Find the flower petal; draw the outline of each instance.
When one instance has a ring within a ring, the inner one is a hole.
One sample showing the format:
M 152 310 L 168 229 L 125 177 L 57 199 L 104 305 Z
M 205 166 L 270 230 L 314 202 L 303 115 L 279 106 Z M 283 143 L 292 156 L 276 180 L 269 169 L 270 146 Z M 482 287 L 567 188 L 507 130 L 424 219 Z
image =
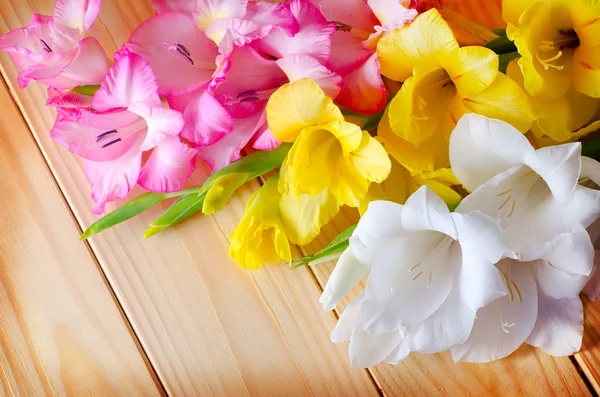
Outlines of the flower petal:
M 112 201 L 125 198 L 137 182 L 141 167 L 142 153 L 139 148 L 143 135 L 139 134 L 126 152 L 119 157 L 111 161 L 107 161 L 95 162 L 88 159 L 85 163 L 85 167 L 87 176 L 92 188 L 91 193 L 96 205 L 92 211 L 96 214 L 103 214 L 106 203 Z
M 368 132 L 363 131 L 361 143 L 359 147 L 351 152 L 349 157 L 352 164 L 360 174 L 367 180 L 371 182 L 380 183 L 384 181 L 389 175 L 391 171 L 391 162 L 381 143 L 374 138 L 370 136 Z
M 443 60 L 444 68 L 449 74 L 457 89 L 459 95 L 463 98 L 478 94 L 491 85 L 497 77 L 498 73 L 499 60 L 497 55 L 491 50 L 484 47 L 471 46 L 469 47 L 462 47 L 457 51 L 452 52 L 447 58 Z
M 353 288 L 366 276 L 370 269 L 370 267 L 363 264 L 353 255 L 351 249 L 347 249 L 338 260 L 336 265 L 327 282 L 320 298 L 319 302 L 323 304 L 323 310 L 328 311 L 333 310 L 335 307 L 345 296 Z
M 329 98 L 334 99 L 339 95 L 342 77 L 332 72 L 315 59 L 307 55 L 297 54 L 284 57 L 276 61 L 277 65 L 282 69 L 289 79 L 291 83 L 304 78 L 309 78 L 315 81 L 323 91 Z
M 538 317 L 534 328 L 530 336 L 527 338 L 526 343 L 540 348 L 550 355 L 557 356 L 569 356 L 580 350 L 582 342 L 584 327 L 583 306 L 579 297 L 572 298 L 556 299 L 540 293 L 538 298 L 539 302 Z
M 576 90 L 584 94 L 594 98 L 600 98 L 600 58 L 598 55 L 598 46 L 590 48 L 586 47 L 580 47 L 575 50 L 572 75 L 573 77 L 573 85 Z
M 148 128 L 145 138 L 141 146 L 141 151 L 146 151 L 152 149 L 165 139 L 179 135 L 184 125 L 184 120 L 182 115 L 177 111 L 170 109 L 155 107 L 150 107 L 143 103 L 139 102 L 129 105 L 128 110 L 144 118 L 147 124 Z
M 577 298 L 584 287 L 589 277 L 574 274 L 570 274 L 566 271 L 556 268 L 552 264 L 545 260 L 536 260 L 533 264 L 534 274 L 540 293 L 550 298 L 557 299 L 573 299 Z
M 246 12 L 246 7 L 248 3 L 248 0 L 196 0 L 193 12 L 194 18 L 198 26 L 202 30 L 206 30 L 213 21 L 223 18 L 242 18 Z
M 332 121 L 340 121 L 344 119 L 342 114 L 338 107 L 334 105 L 332 99 L 327 97 L 315 82 L 309 79 L 302 79 L 295 82 L 284 85 L 271 95 L 266 108 L 269 127 L 275 138 L 283 142 L 293 142 L 303 128 Z
M 364 294 L 361 294 L 354 299 L 344 310 L 331 334 L 331 341 L 335 343 L 342 343 L 350 341 L 354 328 L 356 327 L 361 305 L 364 300 Z
M 158 81 L 159 93 L 163 95 L 179 95 L 194 91 L 209 82 L 217 68 L 216 59 L 219 54 L 217 46 L 197 27 L 191 16 L 180 13 L 167 12 L 159 14 L 144 21 L 132 34 L 124 48 L 142 56 L 150 65 Z
M 510 295 L 497 299 L 477 312 L 477 317 L 472 331 L 466 342 L 461 345 L 451 349 L 454 361 L 475 362 L 482 363 L 500 359 L 509 355 L 517 349 L 527 338 L 534 328 L 538 311 L 538 300 L 536 284 L 530 268 L 519 263 L 505 260 L 498 265 L 499 269 L 505 273 L 507 282 L 510 286 Z
M 363 114 L 375 114 L 382 110 L 385 106 L 387 101 L 387 95 L 385 87 L 381 77 L 378 58 L 376 53 L 373 53 L 367 60 L 358 67 L 349 73 L 343 76 L 341 91 L 340 95 L 336 99 L 339 104 L 353 111 Z
M 450 138 L 450 161 L 453 172 L 459 181 L 469 190 L 474 190 L 491 178 L 507 170 L 513 166 L 523 164 L 527 155 L 535 151 L 526 138 L 513 127 L 503 121 L 490 119 L 479 115 L 467 114 L 461 118 Z
M 350 361 L 352 367 L 357 368 L 366 368 L 374 366 L 387 359 L 395 350 L 402 343 L 403 339 L 399 331 L 394 331 L 389 333 L 379 334 L 371 334 L 357 326 L 352 334 L 349 347 Z
M 439 66 L 441 60 L 453 51 L 458 50 L 458 44 L 450 28 L 436 9 L 432 9 L 416 17 L 414 22 L 402 29 L 397 30 L 383 37 L 377 45 L 377 51 L 383 75 L 393 80 L 404 81 L 412 75 L 413 68 L 417 65 Z
M 402 217 L 402 223 L 405 230 L 420 231 L 434 231 L 439 232 L 451 237 L 453 239 L 458 239 L 457 230 L 452 216 L 447 206 L 444 201 L 426 186 L 422 186 L 406 200 Z
M 101 5 L 101 0 L 57 0 L 54 7 L 53 15 L 55 24 L 60 25 L 79 30 L 81 34 L 90 28 L 99 13 Z
M 110 69 L 108 73 L 102 82 L 99 90 L 94 94 L 93 103 L 93 107 L 99 111 L 107 111 L 118 108 L 126 108 L 130 105 L 139 102 L 145 103 L 155 106 L 161 102 L 158 96 L 156 79 L 148 63 L 141 57 L 133 53 L 120 57 Z
M 141 170 L 138 183 L 147 190 L 155 192 L 175 192 L 183 189 L 185 183 L 195 168 L 195 158 L 197 151 L 188 147 L 185 143 L 181 142 L 178 137 L 169 137 L 156 146 Z
M 380 25 L 384 27 L 389 27 L 389 29 L 401 28 L 404 24 L 412 21 L 418 14 L 417 10 L 405 7 L 399 2 L 395 0 L 368 0 L 367 3 L 380 22 Z

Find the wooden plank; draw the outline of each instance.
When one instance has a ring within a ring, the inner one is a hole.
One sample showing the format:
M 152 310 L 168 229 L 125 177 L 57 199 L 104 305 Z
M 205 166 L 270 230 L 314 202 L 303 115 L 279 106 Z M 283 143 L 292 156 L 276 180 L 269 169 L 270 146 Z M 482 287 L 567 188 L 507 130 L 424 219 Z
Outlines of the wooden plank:
M 142 240 L 143 229 L 161 212 L 156 210 L 92 239 L 91 245 L 116 294 L 167 391 L 173 395 L 229 394 L 234 395 L 278 395 L 284 390 L 293 394 L 344 395 L 377 395 L 377 389 L 366 371 L 349 368 L 344 348 L 329 342 L 329 333 L 335 324 L 335 316 L 322 311 L 318 304 L 319 288 L 308 270 L 291 272 L 284 267 L 274 266 L 252 273 L 237 268 L 227 256 L 228 234 L 234 224 L 239 220 L 254 184 L 238 194 L 226 210 L 214 217 L 200 217 L 150 240 Z M 55 115 L 44 107 L 44 88 L 35 84 L 23 91 L 15 89 L 16 70 L 4 54 L 1 59 L 2 69 L 33 132 L 79 222 L 87 226 L 96 219 L 90 214 L 89 187 L 80 164 L 75 157 L 52 142 L 47 133 Z M 154 13 L 148 1 L 105 1 L 97 26 L 98 35 L 107 51 L 113 51 L 125 41 L 135 26 Z M 0 10 L 0 33 L 25 24 L 33 11 L 48 14 L 52 7 L 51 0 L 25 2 L 2 0 Z
M 0 309 L 0 395 L 105 395 L 160 395 L 156 382 L 111 292 L 86 245 L 79 242 L 80 231 L 27 127 L 3 82 L 0 78 L 0 198 Z
M 575 360 L 580 366 L 583 372 L 589 381 L 591 386 L 597 394 L 600 394 L 600 305 L 600 301 L 592 302 L 582 297 L 584 308 L 584 331 L 583 345 L 581 351 L 575 355 Z
M 386 396 L 438 395 L 511 395 L 530 396 L 553 395 L 568 395 L 577 396 L 590 395 L 588 388 L 571 359 L 567 357 L 559 358 L 548 355 L 540 350 L 525 346 L 507 358 L 496 362 L 485 364 L 455 364 L 449 353 L 434 355 L 422 355 L 414 353 L 399 365 L 382 364 L 370 369 L 371 373 Z M 587 365 L 585 374 L 590 378 L 590 382 L 596 387 L 600 378 L 597 370 L 600 359 L 598 325 L 598 312 L 599 306 L 588 303 L 586 314 L 586 334 L 582 351 L 578 356 L 578 361 L 585 358 Z M 342 230 L 356 223 L 358 215 L 355 210 L 345 210 L 323 229 L 321 236 L 308 247 L 303 247 L 308 253 L 313 252 L 329 242 Z M 334 266 L 334 262 L 311 267 L 316 279 L 324 286 Z M 364 283 L 353 290 L 341 305 L 341 310 L 364 288 Z

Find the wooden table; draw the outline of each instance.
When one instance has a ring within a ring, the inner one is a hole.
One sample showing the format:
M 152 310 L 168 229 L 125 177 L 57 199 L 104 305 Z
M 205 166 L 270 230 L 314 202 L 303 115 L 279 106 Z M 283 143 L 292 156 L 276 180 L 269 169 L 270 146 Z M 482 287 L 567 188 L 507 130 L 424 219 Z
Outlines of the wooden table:
M 454 364 L 448 354 L 432 356 L 413 355 L 398 367 L 384 364 L 369 370 L 351 369 L 347 355 L 347 345 L 335 345 L 328 340 L 337 314 L 322 312 L 317 299 L 332 268 L 331 264 L 291 271 L 286 266 L 268 266 L 252 273 L 238 268 L 227 256 L 228 236 L 243 213 L 245 201 L 258 185 L 251 182 L 239 192 L 225 210 L 213 216 L 198 216 L 147 241 L 141 237 L 146 226 L 166 207 L 159 208 L 83 243 L 77 237 L 94 219 L 88 184 L 79 160 L 51 140 L 48 132 L 54 121 L 55 112 L 45 107 L 45 88 L 33 82 L 25 91 L 16 87 L 16 69 L 5 54 L 0 55 L 0 99 L 0 394 L 29 396 L 48 395 L 220 395 L 391 395 L 589 395 L 599 391 L 600 335 L 600 304 L 586 303 L 586 333 L 582 352 L 570 358 L 554 358 L 531 348 L 523 348 L 507 359 L 488 365 Z M 108 53 L 116 50 L 126 41 L 133 28 L 155 12 L 146 0 L 105 0 L 94 30 Z M 32 12 L 51 14 L 52 0 L 0 0 L 0 34 L 28 23 Z M 314 246 L 321 245 L 349 220 L 342 215 Z M 207 169 L 198 170 L 199 181 L 207 175 Z

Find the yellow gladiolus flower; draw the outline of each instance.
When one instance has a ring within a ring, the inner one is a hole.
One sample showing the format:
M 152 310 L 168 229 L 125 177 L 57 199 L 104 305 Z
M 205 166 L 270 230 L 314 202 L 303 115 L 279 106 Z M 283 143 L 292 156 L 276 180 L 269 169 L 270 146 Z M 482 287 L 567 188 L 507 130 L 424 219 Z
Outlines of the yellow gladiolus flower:
M 268 124 L 275 138 L 284 142 L 295 142 L 281 169 L 280 190 L 283 194 L 298 198 L 303 194 L 314 196 L 326 189 L 338 199 L 340 204 L 358 207 L 362 198 L 366 195 L 371 182 L 381 182 L 387 178 L 390 172 L 391 164 L 388 156 L 380 143 L 356 125 L 345 121 L 341 112 L 323 92 L 315 82 L 309 79 L 304 79 L 282 86 L 270 98 L 266 108 Z
M 281 260 L 291 262 L 291 255 L 290 242 L 300 245 L 306 245 L 318 235 L 322 226 L 329 222 L 339 211 L 339 202 L 327 189 L 313 196 L 303 194 L 299 198 L 283 195 L 278 191 L 279 173 L 265 183 L 247 202 L 245 214 L 236 229 L 232 232 L 229 254 L 241 267 L 254 270 L 266 263 L 277 263 Z
M 498 71 L 498 56 L 491 50 L 481 47 L 466 47 L 460 48 L 448 25 L 436 10 L 432 9 L 416 18 L 413 23 L 386 36 L 377 44 L 382 74 L 389 78 L 405 82 L 389 106 L 389 124 L 393 132 L 421 153 L 418 159 L 427 162 L 420 167 L 432 171 L 438 168 L 432 164 L 436 152 L 447 151 L 447 140 L 458 120 L 464 113 L 476 113 L 508 122 L 523 132 L 529 129 L 533 120 L 533 112 L 524 92 L 517 84 Z
M 563 97 L 553 101 L 549 101 L 539 97 L 530 97 L 536 119 L 531 129 L 537 147 L 546 146 L 576 140 L 600 128 L 600 121 L 596 121 L 600 115 L 600 99 L 590 97 L 571 89 Z M 512 61 L 507 68 L 507 75 L 523 88 L 525 83 L 517 61 Z
M 555 101 L 565 96 L 571 87 L 583 94 L 600 99 L 600 5 L 599 1 L 579 0 L 540 0 L 536 2 L 530 1 L 504 0 L 504 15 L 510 23 L 507 28 L 507 35 L 516 45 L 521 56 L 519 64 L 524 76 L 526 90 L 532 95 L 542 97 L 546 100 Z

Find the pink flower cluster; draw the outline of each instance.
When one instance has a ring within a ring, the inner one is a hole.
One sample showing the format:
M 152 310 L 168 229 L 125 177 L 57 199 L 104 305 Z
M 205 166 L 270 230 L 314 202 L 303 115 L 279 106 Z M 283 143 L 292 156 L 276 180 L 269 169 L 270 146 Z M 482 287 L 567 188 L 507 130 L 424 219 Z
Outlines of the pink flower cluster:
M 380 75 L 375 46 L 380 37 L 414 19 L 418 11 L 403 6 L 401 0 L 291 0 L 281 3 L 240 0 L 151 0 L 158 13 L 141 24 L 114 57 L 114 63 L 111 67 L 97 39 L 84 36 L 100 12 L 100 0 L 57 0 L 52 16 L 34 15 L 28 26 L 10 32 L 0 38 L 0 49 L 8 52 L 19 69 L 18 84 L 23 88 L 33 79 L 48 86 L 48 105 L 57 107 L 57 120 L 50 134 L 57 142 L 84 159 L 96 206 L 93 211 L 101 214 L 107 202 L 124 198 L 137 183 L 149 191 L 170 192 L 181 190 L 194 169 L 196 157 L 206 161 L 215 172 L 240 158 L 246 146 L 270 151 L 280 144 L 271 134 L 266 122 L 265 107 L 270 95 L 286 82 L 310 77 L 341 106 L 363 114 L 374 114 L 385 108 L 387 95 Z M 81 85 L 101 85 L 92 97 L 70 90 Z

